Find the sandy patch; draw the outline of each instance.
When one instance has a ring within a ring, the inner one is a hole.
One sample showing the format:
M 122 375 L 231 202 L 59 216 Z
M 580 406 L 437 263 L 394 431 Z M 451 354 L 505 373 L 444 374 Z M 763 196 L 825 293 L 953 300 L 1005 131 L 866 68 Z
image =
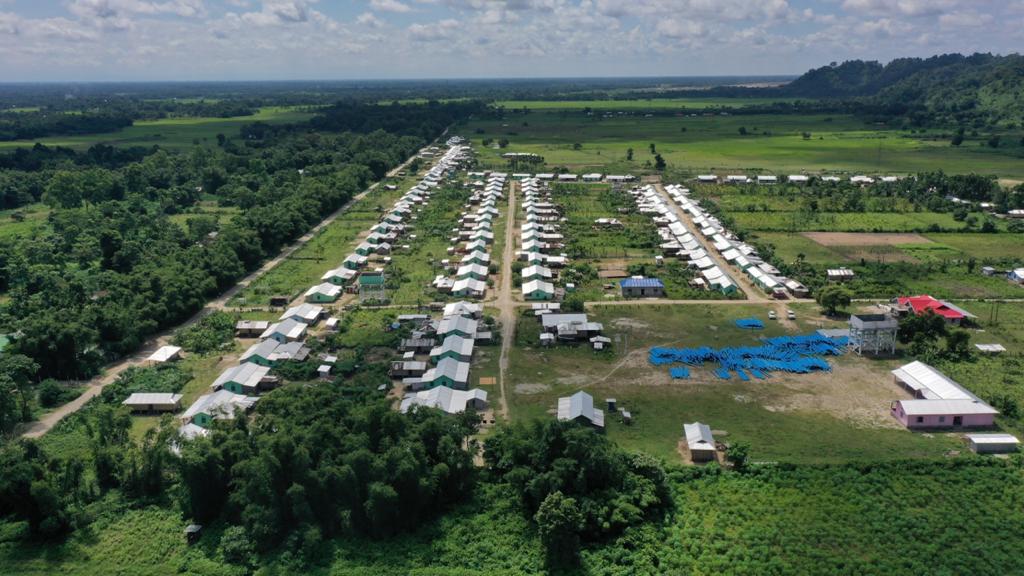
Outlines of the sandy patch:
M 933 242 L 920 234 L 907 233 L 862 233 L 840 232 L 804 232 L 802 235 L 824 246 L 891 246 L 905 244 L 926 244 Z
M 889 415 L 889 406 L 893 400 L 910 398 L 907 393 L 893 384 L 881 368 L 869 365 L 873 360 L 847 358 L 838 361 L 830 359 L 833 369 L 832 373 L 815 373 L 804 375 L 774 373 L 767 381 L 759 381 L 757 386 L 766 396 L 763 402 L 764 408 L 772 412 L 806 411 L 824 412 L 863 427 L 900 428 L 899 423 Z
M 514 390 L 516 393 L 525 395 L 538 394 L 550 390 L 550 386 L 546 384 L 536 383 L 523 383 L 515 385 Z
M 649 324 L 632 318 L 624 317 L 622 318 L 617 318 L 611 321 L 612 326 L 619 328 L 628 328 L 640 330 L 645 330 L 649 328 Z
M 592 379 L 585 375 L 576 374 L 571 376 L 561 377 L 556 379 L 557 384 L 569 386 L 580 386 L 586 384 Z

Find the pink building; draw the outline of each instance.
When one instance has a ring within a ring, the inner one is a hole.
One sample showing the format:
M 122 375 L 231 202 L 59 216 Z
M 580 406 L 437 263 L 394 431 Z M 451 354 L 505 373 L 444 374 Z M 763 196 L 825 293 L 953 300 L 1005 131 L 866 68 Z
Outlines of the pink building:
M 953 428 L 990 427 L 994 425 L 994 418 L 998 411 L 980 400 L 899 400 L 893 402 L 891 406 L 891 414 L 907 428 Z
M 907 428 L 954 428 L 989 427 L 994 425 L 994 418 L 999 412 L 959 384 L 932 367 L 919 361 L 916 361 L 892 371 L 896 383 L 914 395 L 915 399 L 894 401 L 890 408 L 891 414 Z

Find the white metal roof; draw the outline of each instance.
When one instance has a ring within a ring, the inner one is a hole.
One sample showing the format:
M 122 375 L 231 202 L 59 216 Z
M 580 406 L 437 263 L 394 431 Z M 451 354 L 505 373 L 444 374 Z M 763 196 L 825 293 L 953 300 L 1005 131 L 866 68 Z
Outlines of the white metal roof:
M 715 449 L 715 444 L 711 430 L 708 425 L 698 422 L 684 424 L 684 430 L 689 448 L 692 449 Z
M 1011 434 L 1003 433 L 970 433 L 965 435 L 968 440 L 975 444 L 1020 444 L 1020 440 Z
M 943 415 L 988 414 L 999 414 L 997 410 L 979 400 L 959 399 L 948 400 L 936 399 L 927 399 L 923 400 L 903 400 L 899 402 L 908 416 Z
M 166 362 L 176 357 L 182 350 L 179 346 L 165 345 L 160 348 L 146 359 L 153 362 Z
M 585 418 L 597 427 L 604 427 L 604 411 L 594 408 L 593 397 L 585 392 L 580 391 L 568 397 L 562 397 L 558 399 L 557 416 L 558 420 L 574 420 L 580 417 Z
M 892 371 L 894 376 L 924 398 L 932 400 L 978 400 L 978 398 L 963 387 L 934 368 L 920 361 L 915 361 Z
M 400 410 L 404 413 L 409 411 L 414 406 L 423 406 L 437 408 L 452 414 L 464 412 L 471 401 L 487 402 L 487 392 L 480 389 L 474 389 L 465 391 L 457 390 L 442 385 L 432 389 L 406 395 L 402 401 Z
M 176 404 L 182 399 L 182 394 L 166 393 L 143 393 L 137 392 L 132 394 L 122 402 L 123 405 L 134 406 L 140 405 L 161 404 Z

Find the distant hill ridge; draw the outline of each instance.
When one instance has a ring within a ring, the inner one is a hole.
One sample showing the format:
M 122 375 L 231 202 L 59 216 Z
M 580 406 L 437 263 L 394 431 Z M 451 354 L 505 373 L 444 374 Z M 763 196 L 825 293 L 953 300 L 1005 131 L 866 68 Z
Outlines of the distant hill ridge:
M 988 54 L 949 54 L 926 58 L 900 58 L 883 65 L 874 61 L 852 60 L 811 70 L 785 86 L 778 88 L 777 94 L 794 97 L 824 99 L 856 99 L 891 114 L 908 115 L 926 115 L 934 121 L 945 123 L 982 123 L 1019 126 L 1024 123 L 1024 56 L 1017 54 L 1003 56 Z

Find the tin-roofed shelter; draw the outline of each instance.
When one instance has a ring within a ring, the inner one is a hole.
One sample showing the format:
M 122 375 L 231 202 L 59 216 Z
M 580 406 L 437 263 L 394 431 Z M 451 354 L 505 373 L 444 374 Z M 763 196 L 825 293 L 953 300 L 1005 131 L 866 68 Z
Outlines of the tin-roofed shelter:
M 456 390 L 446 386 L 439 386 L 429 390 L 425 390 L 406 395 L 402 401 L 400 407 L 401 412 L 405 413 L 416 406 L 438 408 L 450 414 L 462 413 L 469 409 L 479 411 L 487 409 L 487 392 L 481 389 L 463 390 Z
M 270 368 L 253 363 L 244 363 L 225 370 L 214 382 L 211 386 L 214 391 L 223 389 L 238 394 L 244 394 L 250 396 L 254 396 L 261 392 L 274 386 L 277 382 L 277 378 L 270 375 Z
M 715 460 L 717 453 L 715 442 L 710 428 L 708 425 L 698 422 L 684 424 L 684 432 L 691 457 L 691 461 L 696 462 L 706 462 Z
M 182 394 L 166 393 L 143 393 L 137 392 L 132 394 L 121 403 L 126 406 L 133 412 L 153 413 L 160 412 L 174 412 L 181 408 Z
M 971 433 L 964 435 L 971 450 L 979 454 L 997 454 L 1010 453 L 1018 451 L 1020 443 L 1019 439 L 1011 434 L 1003 433 Z
M 164 345 L 147 358 L 147 362 L 156 364 L 179 360 L 181 359 L 182 348 L 170 345 Z
M 193 424 L 201 428 L 208 429 L 214 419 L 233 419 L 236 413 L 248 411 L 260 398 L 236 394 L 228 390 L 219 390 L 219 391 L 201 396 L 191 405 L 181 417 L 186 424 Z
M 557 419 L 561 421 L 573 421 L 591 426 L 599 430 L 604 430 L 604 411 L 594 408 L 594 401 L 592 396 L 585 392 L 579 391 L 571 396 L 558 398 Z
M 323 315 L 325 309 L 318 305 L 307 303 L 303 303 L 298 306 L 292 307 L 286 310 L 279 318 L 280 321 L 290 319 L 310 325 L 315 325 Z
M 307 290 L 304 295 L 306 302 L 313 303 L 331 303 L 336 301 L 342 294 L 342 290 L 340 286 L 329 282 L 325 282 L 312 287 Z

